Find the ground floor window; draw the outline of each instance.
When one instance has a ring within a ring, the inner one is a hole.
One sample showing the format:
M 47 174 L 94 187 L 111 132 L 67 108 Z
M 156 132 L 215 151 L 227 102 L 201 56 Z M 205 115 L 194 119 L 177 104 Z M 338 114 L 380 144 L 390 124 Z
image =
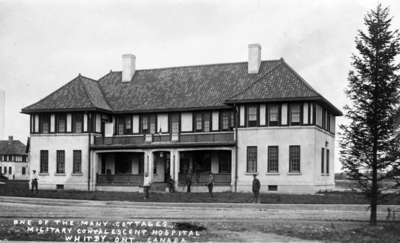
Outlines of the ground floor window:
M 40 153 L 40 173 L 48 173 L 48 150 L 41 150 Z
M 65 173 L 65 151 L 63 150 L 57 150 L 56 153 L 56 173 L 61 173 L 59 174 Z
M 257 172 L 257 146 L 248 146 L 247 149 L 247 172 L 249 173 L 253 173 Z
M 298 145 L 292 145 L 290 146 L 289 147 L 289 172 L 299 173 L 300 171 L 300 146 Z
M 22 175 L 25 175 L 26 173 L 26 168 L 24 167 L 22 167 Z
M 267 171 L 272 173 L 273 172 L 278 172 L 279 170 L 279 161 L 278 163 L 279 153 L 278 146 L 268 146 L 268 164 Z
M 81 173 L 82 156 L 82 154 L 81 150 L 74 150 L 73 153 L 73 173 Z

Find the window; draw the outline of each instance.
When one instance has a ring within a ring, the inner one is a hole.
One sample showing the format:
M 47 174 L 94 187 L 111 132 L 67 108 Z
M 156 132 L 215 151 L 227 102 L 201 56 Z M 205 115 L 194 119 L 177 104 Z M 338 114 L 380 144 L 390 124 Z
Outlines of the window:
M 202 119 L 202 114 L 200 113 L 195 113 L 195 130 L 198 131 L 202 131 L 203 120 Z
M 22 167 L 22 175 L 25 175 L 26 173 L 26 168 L 24 167 Z
M 324 174 L 325 172 L 324 165 L 325 163 L 324 158 L 325 152 L 324 148 L 321 148 L 321 174 Z
M 40 153 L 40 173 L 48 173 L 48 150 L 41 150 Z
M 39 117 L 39 132 L 42 133 L 49 133 L 50 131 L 50 115 L 48 114 L 40 114 Z
M 65 133 L 66 131 L 66 114 L 56 114 L 55 120 L 56 122 L 56 132 L 61 133 Z
M 83 114 L 79 113 L 74 113 L 76 114 L 72 114 L 72 131 L 75 133 L 82 133 L 83 131 Z
M 219 163 L 219 173 L 230 173 L 231 171 L 231 152 L 229 151 L 220 151 L 218 155 Z
M 13 161 L 13 156 L 11 155 L 8 156 L 8 161 Z
M 301 108 L 300 104 L 290 104 L 290 124 L 293 125 L 299 125 L 300 123 L 300 108 Z
M 6 166 L 2 169 L 5 169 L 3 171 L 5 172 L 2 174 L 7 174 L 7 167 Z
M 142 130 L 142 133 L 148 133 L 149 129 L 148 128 L 148 117 L 147 115 L 143 115 L 141 120 L 142 122 L 141 126 Z
M 280 122 L 279 115 L 279 105 L 273 104 L 268 106 L 268 125 L 271 126 L 275 126 L 279 125 L 279 120 Z
M 9 173 L 11 176 L 12 172 L 12 167 L 10 165 L 9 169 Z
M 150 132 L 151 134 L 155 134 L 157 132 L 156 121 L 156 117 L 155 115 L 151 115 L 149 120 L 150 124 L 149 129 L 150 127 Z
M 131 134 L 132 132 L 132 117 L 129 115 L 125 115 L 127 116 L 121 116 L 117 117 L 117 134 L 121 135 L 126 134 Z
M 268 146 L 268 167 L 267 171 L 270 172 L 278 172 L 279 170 L 279 153 L 278 146 Z
M 132 121 L 131 116 L 125 116 L 124 120 L 125 128 L 124 132 L 125 134 L 129 134 L 132 133 Z
M 233 123 L 234 119 L 234 113 L 230 111 L 223 111 L 221 112 L 220 121 L 220 126 L 221 130 L 231 130 L 234 125 Z
M 27 156 L 23 155 L 22 158 L 22 162 L 26 162 L 26 160 Z
M 117 134 L 120 135 L 124 134 L 124 119 L 122 117 L 118 117 L 117 120 Z
M 73 173 L 81 173 L 81 166 L 82 158 L 82 154 L 81 150 L 73 150 Z
M 209 132 L 211 129 L 211 114 L 210 112 L 207 112 L 203 113 L 203 123 L 204 121 L 203 130 L 205 132 Z
M 278 190 L 278 186 L 276 185 L 268 185 L 268 191 L 277 191 Z
M 61 173 L 65 173 L 65 151 L 63 150 L 57 150 L 56 153 L 56 173 L 63 174 Z
M 248 146 L 247 149 L 247 172 L 249 173 L 253 173 L 257 172 L 257 146 Z
M 56 184 L 56 189 L 59 190 L 63 190 L 64 189 L 64 185 L 60 184 Z
M 329 174 L 329 165 L 330 161 L 329 160 L 329 156 L 330 152 L 329 149 L 326 149 L 326 174 Z
M 326 129 L 326 109 L 322 108 L 322 128 Z
M 257 126 L 257 106 L 249 106 L 247 110 L 247 125 L 248 127 L 252 127 Z
M 172 114 L 169 116 L 170 120 L 170 129 L 172 133 L 172 134 L 176 134 L 179 133 L 180 126 L 179 123 L 179 114 Z
M 300 173 L 300 146 L 298 145 L 292 145 L 290 146 L 289 147 L 289 172 L 294 173 Z

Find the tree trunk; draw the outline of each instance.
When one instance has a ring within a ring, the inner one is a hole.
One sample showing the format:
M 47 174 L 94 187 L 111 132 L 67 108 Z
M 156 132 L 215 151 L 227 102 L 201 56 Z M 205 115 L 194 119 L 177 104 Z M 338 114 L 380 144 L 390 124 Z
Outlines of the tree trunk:
M 375 137 L 374 141 L 373 150 L 373 155 L 372 174 L 372 182 L 370 206 L 371 213 L 370 214 L 370 225 L 376 225 L 377 223 L 377 211 L 378 197 L 378 193 L 377 174 L 377 140 Z

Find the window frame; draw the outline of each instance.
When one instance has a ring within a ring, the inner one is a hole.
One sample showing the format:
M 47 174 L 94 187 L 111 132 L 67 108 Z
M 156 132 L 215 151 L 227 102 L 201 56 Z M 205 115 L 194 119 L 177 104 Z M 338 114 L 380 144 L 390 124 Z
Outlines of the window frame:
M 321 150 L 321 174 L 325 174 L 325 148 L 322 147 Z
M 181 131 L 181 127 L 180 122 L 181 124 L 180 117 L 180 113 L 170 113 L 172 114 L 168 114 L 168 125 L 169 123 L 168 131 L 172 134 L 179 134 Z M 173 123 L 177 123 L 178 125 L 177 130 L 175 133 L 173 130 Z
M 279 173 L 279 146 L 275 145 L 271 146 L 267 146 L 267 172 L 270 173 Z M 271 157 L 274 149 L 276 149 L 276 161 L 273 161 Z M 277 164 L 272 164 L 275 163 Z M 272 166 L 273 165 L 275 166 Z
M 39 167 L 40 171 L 39 173 L 49 173 L 48 169 L 49 167 L 48 168 L 49 158 L 49 151 L 47 150 L 40 150 L 40 166 L 39 164 L 40 168 Z
M 83 133 L 84 131 L 84 114 L 82 113 L 72 113 L 71 118 L 71 123 L 72 121 L 71 127 L 71 131 L 74 133 Z M 81 118 L 81 130 L 79 131 L 77 131 L 77 120 L 78 122 Z
M 65 150 L 56 150 L 56 174 L 65 174 Z
M 246 172 L 249 173 L 257 173 L 257 169 L 258 151 L 258 147 L 256 146 L 247 146 L 246 153 Z
M 44 113 L 40 114 L 39 115 L 39 133 L 48 134 L 52 131 L 50 131 L 51 129 L 51 125 L 50 114 Z M 48 123 L 46 124 L 48 124 L 47 129 L 47 130 L 48 131 L 44 132 L 44 124 Z
M 330 171 L 330 167 L 329 169 L 330 163 L 329 157 L 330 153 L 330 150 L 328 149 L 326 149 L 326 167 L 325 165 L 326 169 L 326 175 L 329 175 Z
M 246 108 L 246 126 L 249 127 L 255 127 L 259 126 L 259 105 L 247 105 Z M 255 108 L 255 120 L 249 120 L 250 116 L 249 112 L 251 108 Z
M 73 164 L 72 169 L 73 169 L 72 173 L 74 174 L 78 174 L 82 173 L 82 150 L 73 150 Z M 76 155 L 79 154 L 79 155 L 77 158 Z M 78 160 L 76 159 L 79 158 Z M 78 165 L 79 163 L 79 167 Z
M 301 173 L 301 149 L 300 145 L 290 145 L 289 148 L 289 173 Z M 297 152 L 297 151 L 293 150 L 294 149 L 298 149 L 298 151 L 298 155 L 296 154 L 292 154 L 295 152 Z M 294 160 L 298 159 L 298 162 L 298 163 Z M 294 158 L 293 156 L 297 155 Z M 298 156 L 298 158 L 297 157 Z
M 266 105 L 266 122 L 267 126 L 280 126 L 281 124 L 281 104 L 275 103 L 271 103 Z M 277 121 L 271 121 L 271 108 L 272 106 L 277 107 Z
M 58 133 L 66 133 L 67 131 L 67 115 L 64 113 L 56 113 L 55 116 L 55 132 Z M 59 126 L 60 126 L 60 120 L 63 120 L 64 122 L 64 129 L 62 132 L 61 130 Z M 64 119 L 59 119 L 62 118 Z
M 288 111 L 289 117 L 288 122 L 289 120 L 288 124 L 293 125 L 302 125 L 302 110 L 303 106 L 302 103 L 291 103 L 287 106 L 289 107 Z M 298 116 L 299 120 L 295 122 L 293 120 L 293 107 L 296 106 L 297 106 L 299 110 L 298 111 Z

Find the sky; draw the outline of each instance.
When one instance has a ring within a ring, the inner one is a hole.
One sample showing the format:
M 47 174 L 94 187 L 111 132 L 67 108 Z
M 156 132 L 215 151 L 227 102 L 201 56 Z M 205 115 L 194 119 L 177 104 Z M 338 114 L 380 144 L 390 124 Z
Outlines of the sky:
M 320 93 L 340 109 L 349 102 L 344 93 L 350 68 L 351 55 L 355 52 L 354 41 L 358 29 L 363 29 L 363 17 L 369 9 L 376 7 L 378 3 L 389 6 L 394 17 L 392 24 L 393 28 L 400 28 L 400 1 L 350 0 L 332 0 L 220 1 L 125 1 L 118 0 L 102 1 L 40 1 L 0 0 L 0 88 L 6 92 L 6 101 L 5 136 L 12 135 L 25 143 L 29 133 L 29 116 L 20 113 L 22 108 L 39 100 L 71 80 L 80 73 L 94 79 L 100 78 L 111 70 L 121 70 L 121 55 L 125 53 L 135 53 L 137 69 L 216 63 L 247 61 L 247 47 L 249 43 L 259 43 L 262 47 L 262 60 L 282 58 L 291 66 Z M 339 171 L 341 167 L 336 152 L 335 171 Z M 338 125 L 346 121 L 342 118 L 337 118 Z

